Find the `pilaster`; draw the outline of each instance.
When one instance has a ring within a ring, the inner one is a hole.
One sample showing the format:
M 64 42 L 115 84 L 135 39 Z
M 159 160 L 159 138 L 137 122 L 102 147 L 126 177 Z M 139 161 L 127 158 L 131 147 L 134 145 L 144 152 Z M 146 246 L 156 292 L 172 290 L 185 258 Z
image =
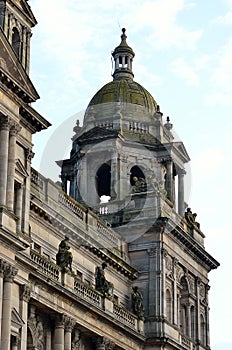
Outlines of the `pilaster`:
M 9 137 L 10 123 L 10 118 L 0 113 L 0 206 L 5 206 L 6 204 L 6 198 L 7 178 L 8 158 Z
M 16 148 L 16 139 L 17 135 L 21 129 L 21 128 L 22 127 L 15 123 L 14 122 L 9 131 L 9 144 L 8 161 L 7 182 L 6 199 L 7 197 L 7 207 L 12 211 L 13 211 L 14 201 L 14 192 L 15 172 L 15 168 Z
M 185 210 L 184 197 L 184 176 L 186 172 L 182 169 L 178 171 L 178 212 L 181 217 L 184 217 Z
M 21 315 L 23 322 L 24 320 L 24 325 L 22 326 L 21 333 L 21 346 L 20 350 L 27 350 L 27 331 L 28 305 L 31 295 L 31 291 L 28 285 L 21 285 L 20 288 L 20 293 L 21 311 Z
M 1 339 L 1 349 L 8 350 L 10 350 L 10 346 L 11 326 L 11 313 L 12 309 L 11 305 L 12 293 L 12 286 L 13 280 L 18 271 L 16 268 L 8 264 L 6 264 L 4 271 L 3 297 L 2 306 L 2 312 Z

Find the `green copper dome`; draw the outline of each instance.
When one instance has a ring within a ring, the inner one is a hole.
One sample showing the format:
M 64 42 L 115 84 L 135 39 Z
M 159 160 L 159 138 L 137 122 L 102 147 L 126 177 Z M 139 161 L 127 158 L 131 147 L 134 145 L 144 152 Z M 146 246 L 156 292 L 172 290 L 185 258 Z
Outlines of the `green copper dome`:
M 89 107 L 92 106 L 105 103 L 111 103 L 118 102 L 130 104 L 136 104 L 142 106 L 151 111 L 154 112 L 157 110 L 157 106 L 156 102 L 150 93 L 142 86 L 136 82 L 131 79 L 118 79 L 111 82 L 103 86 L 94 96 L 89 103 Z

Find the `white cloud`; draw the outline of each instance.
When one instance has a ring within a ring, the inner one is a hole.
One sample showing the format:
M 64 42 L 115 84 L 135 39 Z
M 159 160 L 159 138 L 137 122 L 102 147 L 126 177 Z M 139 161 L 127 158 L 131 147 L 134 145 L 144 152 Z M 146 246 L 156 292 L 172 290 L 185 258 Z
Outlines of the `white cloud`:
M 225 25 L 231 25 L 232 23 L 232 11 L 227 12 L 225 15 L 223 15 L 219 16 L 212 20 L 214 21 L 211 22 Z
M 181 78 L 185 80 L 187 84 L 194 86 L 198 86 L 200 82 L 199 76 L 193 66 L 191 65 L 182 58 L 180 58 L 170 63 L 170 70 L 179 78 Z

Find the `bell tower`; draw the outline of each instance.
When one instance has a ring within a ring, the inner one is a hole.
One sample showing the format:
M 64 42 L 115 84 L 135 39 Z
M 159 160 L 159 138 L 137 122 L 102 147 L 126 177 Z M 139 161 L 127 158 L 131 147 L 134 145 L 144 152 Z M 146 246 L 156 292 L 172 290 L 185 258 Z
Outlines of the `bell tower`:
M 161 110 L 152 96 L 145 88 L 135 81 L 132 69 L 133 59 L 135 55 L 133 50 L 127 43 L 126 29 L 122 28 L 121 42 L 112 53 L 114 64 L 113 81 L 102 87 L 91 100 L 86 110 L 82 129 L 79 125 L 74 128 L 75 134 L 73 138 L 73 144 L 70 159 L 58 162 L 62 167 L 61 176 L 64 188 L 74 199 L 82 201 L 102 214 L 107 213 L 107 219 L 115 226 L 121 226 L 121 220 L 125 221 L 128 211 L 136 211 L 153 205 L 157 219 L 164 208 L 175 209 L 180 217 L 184 216 L 185 205 L 184 200 L 184 185 L 185 165 L 190 159 L 182 142 L 175 142 L 172 133 L 172 125 L 169 118 L 163 123 Z M 110 201 L 106 204 L 102 203 L 106 198 Z
M 30 29 L 35 26 L 37 22 L 32 12 L 27 0 L 18 0 L 14 1 L 8 0 L 0 0 L 0 26 L 5 35 L 12 47 L 18 59 L 27 73 L 29 73 L 30 61 L 30 42 L 32 34 Z
M 119 233 L 127 243 L 127 248 L 132 266 L 137 269 L 139 275 L 136 285 L 143 295 L 145 311 L 145 321 L 146 349 L 168 350 L 189 349 L 204 350 L 209 349 L 210 343 L 209 334 L 208 273 L 220 265 L 204 248 L 204 235 L 194 214 L 185 202 L 184 185 L 186 172 L 185 166 L 190 160 L 183 143 L 174 139 L 170 117 L 163 119 L 163 114 L 153 97 L 145 88 L 135 81 L 132 69 L 132 63 L 135 53 L 127 43 L 125 31 L 123 28 L 120 45 L 116 47 L 112 54 L 114 61 L 113 81 L 103 86 L 92 98 L 86 110 L 82 128 L 77 121 L 74 131 L 73 144 L 69 159 L 57 162 L 61 167 L 61 177 L 64 191 L 70 196 L 95 210 L 97 214 Z

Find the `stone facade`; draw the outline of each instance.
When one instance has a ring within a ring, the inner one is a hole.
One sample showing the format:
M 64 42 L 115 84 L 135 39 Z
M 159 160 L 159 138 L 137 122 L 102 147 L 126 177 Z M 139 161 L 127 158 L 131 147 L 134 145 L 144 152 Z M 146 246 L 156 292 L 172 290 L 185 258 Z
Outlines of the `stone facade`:
M 121 43 L 113 52 L 115 63 L 114 80 L 96 94 L 88 106 L 82 128 L 77 122 L 70 158 L 60 162 L 62 183 L 54 183 L 31 167 L 33 134 L 49 127 L 49 123 L 30 105 L 39 97 L 29 77 L 31 27 L 35 25 L 36 21 L 26 0 L 0 1 L 0 80 L 0 302 L 0 349 L 5 350 L 90 350 L 210 349 L 209 334 L 208 273 L 219 265 L 204 249 L 204 236 L 190 209 L 185 212 L 184 193 L 185 163 L 190 160 L 182 142 L 174 142 L 169 119 L 164 124 L 159 107 L 151 95 L 140 85 L 133 81 L 132 63 L 135 52 L 127 45 L 124 29 Z

